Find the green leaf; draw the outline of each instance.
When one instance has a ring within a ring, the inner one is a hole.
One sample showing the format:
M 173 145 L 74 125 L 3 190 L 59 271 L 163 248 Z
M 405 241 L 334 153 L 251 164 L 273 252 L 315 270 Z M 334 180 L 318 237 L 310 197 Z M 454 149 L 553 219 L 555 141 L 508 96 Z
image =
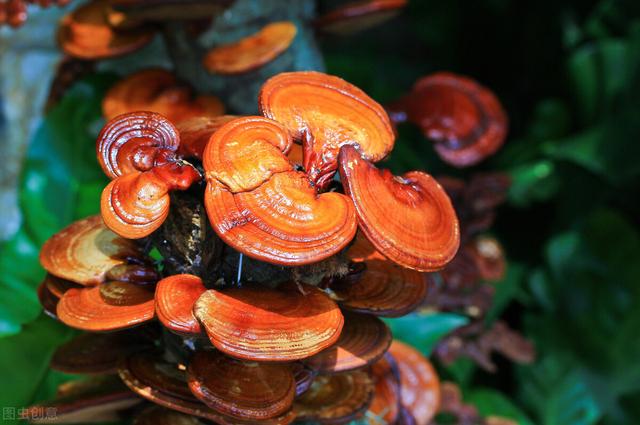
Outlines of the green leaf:
M 395 338 L 414 346 L 426 356 L 429 356 L 437 343 L 440 339 L 457 328 L 468 323 L 468 318 L 461 315 L 450 313 L 413 313 L 402 317 L 393 319 L 384 319 L 391 329 Z
M 512 402 L 503 394 L 494 390 L 481 388 L 483 389 L 475 389 L 465 394 L 465 400 L 476 407 L 483 417 L 490 416 L 498 416 L 508 418 L 514 420 L 520 425 L 534 425 L 523 411 Z

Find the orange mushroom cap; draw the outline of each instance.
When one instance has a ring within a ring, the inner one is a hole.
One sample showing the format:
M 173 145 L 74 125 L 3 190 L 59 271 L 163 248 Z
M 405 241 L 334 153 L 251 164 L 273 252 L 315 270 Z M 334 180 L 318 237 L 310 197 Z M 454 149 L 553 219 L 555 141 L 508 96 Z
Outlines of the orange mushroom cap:
M 224 112 L 224 104 L 216 96 L 194 96 L 193 91 L 190 87 L 182 83 L 169 71 L 159 68 L 140 70 L 124 78 L 112 86 L 106 94 L 102 102 L 102 111 L 106 119 L 110 120 L 121 114 L 142 110 L 155 112 L 163 115 L 173 122 L 179 122 L 189 118 L 201 116 L 218 116 Z
M 255 259 L 282 265 L 302 265 L 317 262 L 337 253 L 346 246 L 353 237 L 357 227 L 353 205 L 346 196 L 338 193 L 325 193 L 318 195 L 304 173 L 295 171 L 284 154 L 289 149 L 291 142 L 286 131 L 279 123 L 262 117 L 243 117 L 229 122 L 214 133 L 204 152 L 203 160 L 208 184 L 205 196 L 205 205 L 210 222 L 220 238 L 235 249 Z
M 377 25 L 397 15 L 407 4 L 408 0 L 362 0 L 345 4 L 319 17 L 315 22 L 315 26 L 324 32 L 343 35 L 355 33 Z
M 42 247 L 39 257 L 41 265 L 50 273 L 61 278 L 84 285 L 94 285 L 103 282 L 108 271 L 114 267 L 126 263 L 128 258 L 140 258 L 144 256 L 141 249 L 133 242 L 120 237 L 108 229 L 100 216 L 93 216 L 74 222 L 47 240 Z
M 396 362 L 399 371 L 401 403 L 412 415 L 417 425 L 428 425 L 437 412 L 440 402 L 440 386 L 439 379 L 431 363 L 420 353 L 412 347 L 399 341 L 394 340 L 389 350 Z
M 338 77 L 316 72 L 292 72 L 279 74 L 271 78 L 263 85 L 259 95 L 259 106 L 262 114 L 283 124 L 297 142 L 302 142 L 304 149 L 304 166 L 312 182 L 320 187 L 326 186 L 337 170 L 337 158 L 340 147 L 347 144 L 355 146 L 366 159 L 378 161 L 385 157 L 393 148 L 394 140 L 393 128 L 384 109 L 360 89 Z
M 93 0 L 82 5 L 62 19 L 58 33 L 58 42 L 64 52 L 79 59 L 94 60 L 118 56 L 130 53 L 143 47 L 151 41 L 154 34 L 152 30 L 144 28 L 133 29 L 125 31 L 116 31 L 108 25 L 107 14 L 109 0 Z
M 204 67 L 210 72 L 220 74 L 242 74 L 260 67 L 272 61 L 281 54 L 288 49 L 296 35 L 297 31 L 295 24 L 289 21 L 274 22 L 264 26 L 261 30 L 234 43 L 218 46 L 210 50 L 203 59 Z
M 416 171 L 407 173 L 400 177 L 394 176 L 387 170 L 379 170 L 364 158 L 351 146 L 342 146 L 340 156 L 340 171 L 345 190 L 351 197 L 355 205 L 361 229 L 366 236 L 383 255 L 402 266 L 422 271 L 432 271 L 444 267 L 454 256 L 459 246 L 460 236 L 458 220 L 450 200 L 440 185 L 428 174 Z
M 108 282 L 92 288 L 72 289 L 66 292 L 60 300 L 57 307 L 57 314 L 59 319 L 68 326 L 82 330 L 98 332 L 103 331 L 111 331 L 129 328 L 152 320 L 154 316 L 153 292 L 145 287 L 125 282 Z
M 394 360 L 387 355 L 374 364 L 371 371 L 375 387 L 374 395 L 367 413 L 367 421 L 369 425 L 386 424 L 394 424 L 400 415 L 400 390 L 399 381 L 394 369 Z
M 364 367 L 373 363 L 384 355 L 392 341 L 391 332 L 385 323 L 374 316 L 357 313 L 344 313 L 345 323 L 339 339 L 334 345 L 305 360 L 305 364 L 320 373 L 335 373 L 349 371 Z
M 213 117 L 210 116 L 196 117 L 181 121 L 177 124 L 177 128 L 180 135 L 181 141 L 178 153 L 185 157 L 193 157 L 202 160 L 205 148 L 211 136 L 225 124 L 230 121 L 239 117 L 232 115 L 222 115 Z
M 197 301 L 194 308 L 195 315 L 203 325 L 214 346 L 228 355 L 242 359 L 260 361 L 292 361 L 312 356 L 333 344 L 337 341 L 342 330 L 344 319 L 338 307 L 326 294 L 314 287 L 303 285 L 304 295 L 293 285 L 283 285 L 276 289 L 246 287 L 229 289 L 224 291 L 208 290 Z
M 287 412 L 292 405 L 296 389 L 295 381 L 290 366 L 285 364 L 249 362 L 230 358 L 218 351 L 198 351 L 191 360 L 188 367 L 189 386 L 194 395 L 211 408 L 224 414 L 242 419 L 253 420 L 269 419 Z
M 299 420 L 303 420 L 326 424 L 343 424 L 363 416 L 373 396 L 373 385 L 368 373 L 361 371 L 319 376 L 308 391 L 295 401 L 294 408 Z
M 71 281 L 59 278 L 49 273 L 47 273 L 43 282 L 47 289 L 57 298 L 61 298 L 66 291 L 73 288 L 81 288 L 82 286 Z
M 99 162 L 106 175 L 112 179 L 138 171 L 147 171 L 160 163 L 173 159 L 167 156 L 168 153 L 177 151 L 180 144 L 179 134 L 175 126 L 164 116 L 155 112 L 141 111 L 136 111 L 114 117 L 104 126 L 98 137 L 96 148 Z
M 508 118 L 501 104 L 493 93 L 472 79 L 451 73 L 439 72 L 418 80 L 409 94 L 391 107 L 396 112 L 391 114 L 400 120 L 407 120 L 421 127 L 425 136 L 435 142 L 435 150 L 444 161 L 454 166 L 463 167 L 474 165 L 493 154 L 501 147 L 505 140 L 508 126 Z
M 155 307 L 158 318 L 163 325 L 170 330 L 185 335 L 200 334 L 202 328 L 193 313 L 193 307 L 196 301 L 206 290 L 201 278 L 188 274 L 181 274 L 168 277 L 159 281 L 156 287 L 155 298 Z

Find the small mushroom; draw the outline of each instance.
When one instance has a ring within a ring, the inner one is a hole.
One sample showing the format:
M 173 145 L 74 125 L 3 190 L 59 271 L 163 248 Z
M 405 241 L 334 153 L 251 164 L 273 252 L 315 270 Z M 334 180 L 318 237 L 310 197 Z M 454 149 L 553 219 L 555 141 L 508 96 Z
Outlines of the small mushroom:
M 477 236 L 470 244 L 469 248 L 478 269 L 481 279 L 492 281 L 500 281 L 504 276 L 506 268 L 506 261 L 504 251 L 497 239 L 489 236 Z
M 64 294 L 57 306 L 57 314 L 59 319 L 68 326 L 81 330 L 98 332 L 103 331 L 114 331 L 129 328 L 153 320 L 154 312 L 153 291 L 145 287 L 125 282 L 106 282 L 96 287 L 79 289 L 71 289 Z
M 210 139 L 211 135 L 221 128 L 226 123 L 239 117 L 232 115 L 220 115 L 218 116 L 210 116 L 196 117 L 178 122 L 177 127 L 181 140 L 178 153 L 183 156 L 196 158 L 202 161 L 205 148 Z
M 386 424 L 394 424 L 400 415 L 400 385 L 397 373 L 397 367 L 392 357 L 387 355 L 375 363 L 371 369 L 371 373 L 375 387 L 374 395 L 367 413 L 367 423 L 371 425 Z
M 326 424 L 343 424 L 361 418 L 364 414 L 372 399 L 373 393 L 373 385 L 368 373 L 361 371 L 318 376 L 308 391 L 295 401 L 294 407 L 298 420 Z
M 500 102 L 492 92 L 470 78 L 446 72 L 440 72 L 425 77 L 417 81 L 409 94 L 390 106 L 392 119 L 397 122 L 408 121 L 420 127 L 425 137 L 435 142 L 435 150 L 444 161 L 456 167 L 465 167 L 474 165 L 492 155 L 501 147 L 505 140 L 508 126 L 508 118 Z
M 362 368 L 375 362 L 384 355 L 392 341 L 391 332 L 385 323 L 374 316 L 357 313 L 344 313 L 345 323 L 339 339 L 334 345 L 305 360 L 308 366 L 322 374 L 344 372 Z
M 45 269 L 53 275 L 82 285 L 95 285 L 103 282 L 107 273 L 115 266 L 127 263 L 128 258 L 143 258 L 142 250 L 133 242 L 122 238 L 108 229 L 100 216 L 92 216 L 73 223 L 47 240 L 40 251 L 40 262 Z
M 408 2 L 407 0 L 362 0 L 347 3 L 317 18 L 314 23 L 317 28 L 323 32 L 341 35 L 346 35 L 365 30 L 393 18 L 405 8 Z
M 340 174 L 346 191 L 351 197 L 355 205 L 361 230 L 378 251 L 391 260 L 405 267 L 421 271 L 433 271 L 444 267 L 456 254 L 460 241 L 458 219 L 448 196 L 436 180 L 426 173 L 415 171 L 407 173 L 402 176 L 394 176 L 387 170 L 380 170 L 363 158 L 353 146 L 342 146 L 340 154 Z
M 419 352 L 412 347 L 395 339 L 388 350 L 396 362 L 400 377 L 400 386 L 401 404 L 414 417 L 416 425 L 428 425 L 437 412 L 440 402 L 440 385 L 438 376 L 430 362 Z
M 289 21 L 282 21 L 268 24 L 259 31 L 236 42 L 215 47 L 206 54 L 203 60 L 204 67 L 208 72 L 226 75 L 241 74 L 254 70 L 272 61 L 281 54 L 288 49 L 296 35 L 297 31 L 295 24 Z
M 243 117 L 229 122 L 213 134 L 205 150 L 203 160 L 207 181 L 205 204 L 209 220 L 220 238 L 235 249 L 255 259 L 282 265 L 302 265 L 319 262 L 335 254 L 345 247 L 353 237 L 357 227 L 353 205 L 346 195 L 334 192 L 318 194 L 304 173 L 295 171 L 285 155 L 292 143 L 282 124 L 263 117 Z
M 121 360 L 127 355 L 151 344 L 138 334 L 127 331 L 102 334 L 86 333 L 79 335 L 56 349 L 50 363 L 51 369 L 71 374 L 102 374 L 115 373 Z
M 262 87 L 259 97 L 259 106 L 262 114 L 283 124 L 296 142 L 303 144 L 304 167 L 314 185 L 323 188 L 330 182 L 338 166 L 337 158 L 340 147 L 344 145 L 355 145 L 364 158 L 375 162 L 382 159 L 393 149 L 394 139 L 394 131 L 385 110 L 376 102 L 360 89 L 338 77 L 316 72 L 290 72 L 279 74 L 269 79 Z
M 293 374 L 290 368 L 287 364 L 249 362 L 231 358 L 218 351 L 198 351 L 191 360 L 188 367 L 189 386 L 194 395 L 211 408 L 225 415 L 242 419 L 259 421 L 263 419 L 269 419 L 284 414 L 291 408 L 296 390 L 296 386 Z
M 158 318 L 163 325 L 168 329 L 179 334 L 190 335 L 197 335 L 201 333 L 201 327 L 193 313 L 193 307 L 196 301 L 206 290 L 201 278 L 188 274 L 172 275 L 159 281 L 156 287 L 155 298 L 155 307 Z
M 109 6 L 109 0 L 93 0 L 82 5 L 62 19 L 58 32 L 58 43 L 64 52 L 76 58 L 90 60 L 104 59 L 127 54 L 142 48 L 152 40 L 154 34 L 153 30 L 146 28 L 139 28 L 127 30 L 117 31 L 110 27 L 107 18 L 107 10 Z
M 202 116 L 218 116 L 224 112 L 224 105 L 216 96 L 194 96 L 192 88 L 178 81 L 174 74 L 161 68 L 153 68 L 139 71 L 124 78 L 112 86 L 106 94 L 102 102 L 102 108 L 105 119 L 110 120 L 121 114 L 137 111 L 152 111 L 164 115 L 171 121 L 177 123 L 186 119 Z
M 257 287 L 232 288 L 225 290 L 208 290 L 197 301 L 194 308 L 195 315 L 203 325 L 214 346 L 228 355 L 242 359 L 260 361 L 291 361 L 307 358 L 334 344 L 338 339 L 342 329 L 344 319 L 337 305 L 325 294 L 315 287 L 303 285 L 304 295 L 293 285 L 282 285 L 276 289 Z

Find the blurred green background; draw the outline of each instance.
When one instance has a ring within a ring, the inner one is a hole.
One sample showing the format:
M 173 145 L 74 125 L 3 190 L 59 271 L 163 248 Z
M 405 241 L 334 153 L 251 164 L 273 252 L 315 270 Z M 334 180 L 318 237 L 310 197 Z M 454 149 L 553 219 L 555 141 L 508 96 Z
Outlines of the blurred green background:
M 496 92 L 508 111 L 511 123 L 508 141 L 498 155 L 470 170 L 459 171 L 445 166 L 415 128 L 401 126 L 398 144 L 388 165 L 396 171 L 425 168 L 430 174 L 468 176 L 480 170 L 500 170 L 511 174 L 513 181 L 507 204 L 499 209 L 494 233 L 506 248 L 509 269 L 504 281 L 496 284 L 496 302 L 487 320 L 500 316 L 535 342 L 539 356 L 535 364 L 521 367 L 498 359 L 499 372 L 489 375 L 463 359 L 441 370 L 443 377 L 461 384 L 466 400 L 474 402 L 481 412 L 510 417 L 522 424 L 559 425 L 640 424 L 640 36 L 640 1 L 520 0 L 413 0 L 404 15 L 382 26 L 348 38 L 327 37 L 321 43 L 329 71 L 357 85 L 381 102 L 391 101 L 407 91 L 418 77 L 442 69 L 470 75 Z M 0 406 L 23 406 L 50 396 L 58 383 L 69 377 L 46 368 L 53 349 L 73 333 L 42 315 L 34 290 L 44 274 L 37 261 L 38 249 L 45 239 L 68 223 L 99 211 L 99 194 L 106 181 L 96 162 L 93 141 L 101 123 L 99 103 L 104 90 L 115 80 L 115 75 L 96 74 L 76 84 L 58 105 L 49 111 L 32 139 L 22 174 L 20 200 L 24 217 L 19 233 L 0 247 Z M 412 336 L 410 341 L 428 354 L 435 340 L 462 323 L 462 317 L 442 314 L 424 318 L 411 317 L 410 330 L 420 326 L 419 337 Z M 409 338 L 398 324 L 398 337 Z

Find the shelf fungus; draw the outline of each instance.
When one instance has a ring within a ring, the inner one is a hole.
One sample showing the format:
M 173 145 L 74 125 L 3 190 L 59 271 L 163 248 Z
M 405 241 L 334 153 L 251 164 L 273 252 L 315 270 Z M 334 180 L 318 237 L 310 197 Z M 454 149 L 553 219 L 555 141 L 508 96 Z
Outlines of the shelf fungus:
M 252 287 L 234 288 L 226 290 L 208 290 L 197 301 L 194 308 L 195 315 L 203 325 L 213 345 L 224 353 L 236 358 L 259 361 L 291 361 L 307 358 L 336 343 L 342 330 L 344 319 L 338 307 L 330 298 L 317 288 L 303 285 L 304 294 L 294 285 L 282 285 L 277 289 Z
M 205 148 L 211 136 L 225 124 L 230 121 L 240 117 L 232 115 L 220 115 L 216 116 L 195 117 L 178 122 L 176 126 L 179 133 L 181 142 L 179 148 L 178 153 L 187 158 L 195 158 L 202 161 Z
M 120 237 L 107 228 L 100 216 L 92 216 L 73 223 L 47 240 L 40 251 L 40 262 L 45 269 L 54 276 L 85 286 L 92 286 L 103 282 L 107 274 L 113 267 L 127 263 L 131 259 L 139 259 L 144 258 L 142 251 L 134 242 Z
M 366 367 L 381 358 L 390 346 L 392 339 L 391 331 L 382 321 L 374 316 L 357 313 L 344 313 L 345 323 L 339 339 L 335 344 L 319 353 L 305 360 L 305 364 L 312 369 L 322 374 L 344 372 Z
M 353 146 L 342 146 L 340 153 L 340 172 L 346 192 L 350 195 L 355 205 L 361 230 L 381 254 L 400 265 L 420 271 L 432 271 L 440 269 L 453 259 L 459 247 L 460 235 L 457 216 L 449 198 L 438 182 L 428 174 L 414 170 L 401 176 L 395 176 L 387 170 L 380 170 L 361 156 Z
M 400 380 L 400 399 L 402 406 L 412 417 L 417 425 L 428 425 L 437 412 L 440 402 L 440 384 L 439 379 L 431 363 L 413 347 L 396 340 L 391 345 L 389 352 L 396 363 Z
M 352 372 L 318 376 L 308 391 L 295 401 L 294 407 L 298 420 L 326 424 L 344 424 L 363 417 L 372 399 L 374 387 L 369 374 L 363 371 L 354 371 Z
M 420 127 L 425 137 L 433 141 L 435 150 L 442 160 L 456 167 L 465 167 L 474 165 L 495 153 L 503 144 L 506 137 L 508 122 L 507 116 L 497 97 L 489 90 L 470 78 L 446 72 L 440 72 L 422 78 L 415 83 L 411 92 L 390 106 L 390 113 L 395 122 L 410 122 Z
M 360 0 L 346 3 L 320 16 L 314 23 L 316 27 L 323 32 L 339 35 L 347 35 L 368 29 L 384 22 L 396 16 L 406 7 L 408 0 Z
M 189 118 L 223 115 L 225 107 L 221 100 L 214 96 L 208 95 L 195 96 L 191 87 L 179 81 L 176 76 L 167 70 L 159 68 L 154 68 L 138 71 L 124 78 L 112 86 L 103 98 L 102 105 L 103 116 L 106 120 L 110 120 L 121 114 L 139 111 L 151 111 L 163 115 L 173 122 L 178 123 Z
M 388 116 L 381 106 L 360 89 L 338 77 L 316 72 L 291 72 L 277 75 L 269 79 L 263 86 L 259 95 L 259 108 L 264 116 L 280 122 L 288 131 L 295 141 L 303 145 L 304 168 L 313 184 L 322 188 L 330 182 L 338 167 L 338 152 L 342 145 L 355 145 L 363 157 L 374 162 L 382 159 L 392 150 L 394 143 L 394 132 Z
M 274 363 L 260 363 L 240 360 L 229 357 L 218 351 L 200 351 L 194 355 L 189 364 L 188 371 L 189 387 L 196 397 L 213 409 L 225 415 L 242 419 L 259 421 L 263 419 L 269 419 L 286 413 L 291 408 L 296 390 L 296 386 L 293 374 L 289 365 Z
M 185 335 L 198 335 L 202 332 L 200 324 L 193 313 L 193 308 L 196 301 L 206 290 L 201 278 L 196 276 L 187 274 L 169 276 L 159 281 L 156 287 L 155 298 L 155 307 L 157 316 L 164 327 L 174 332 Z
M 297 30 L 295 24 L 289 21 L 269 23 L 256 33 L 243 38 L 233 43 L 215 47 L 208 52 L 203 59 L 203 63 L 206 70 L 212 73 L 227 75 L 242 74 L 256 69 L 272 61 L 288 49 L 296 36 Z
M 116 233 L 126 238 L 137 239 L 147 236 L 160 227 L 168 215 L 170 202 L 169 192 L 173 190 L 185 190 L 200 179 L 200 174 L 194 166 L 180 158 L 176 153 L 180 142 L 179 135 L 174 125 L 162 115 L 151 112 L 134 112 L 117 116 L 104 127 L 98 138 L 97 145 L 98 158 L 104 172 L 114 180 L 103 190 L 101 201 L 101 211 L 105 224 Z
M 367 417 L 369 425 L 382 424 L 394 424 L 399 417 L 401 404 L 400 381 L 397 372 L 397 365 L 394 359 L 390 355 L 386 355 L 371 367 L 372 378 L 375 386 L 374 395 L 367 413 Z
M 109 7 L 109 0 L 93 0 L 80 6 L 62 19 L 58 32 L 58 43 L 64 52 L 75 58 L 87 60 L 93 60 L 104 59 L 131 53 L 143 47 L 151 41 L 155 33 L 151 28 L 142 27 L 123 30 L 116 30 L 109 25 L 107 12 Z
M 210 222 L 218 235 L 225 243 L 255 259 L 283 265 L 302 265 L 317 262 L 336 254 L 350 242 L 356 231 L 355 211 L 351 202 L 345 195 L 338 193 L 317 193 L 303 172 L 295 171 L 286 156 L 292 142 L 286 129 L 278 122 L 262 117 L 244 117 L 229 122 L 214 133 L 205 149 L 203 163 L 206 173 L 207 184 L 205 203 Z

